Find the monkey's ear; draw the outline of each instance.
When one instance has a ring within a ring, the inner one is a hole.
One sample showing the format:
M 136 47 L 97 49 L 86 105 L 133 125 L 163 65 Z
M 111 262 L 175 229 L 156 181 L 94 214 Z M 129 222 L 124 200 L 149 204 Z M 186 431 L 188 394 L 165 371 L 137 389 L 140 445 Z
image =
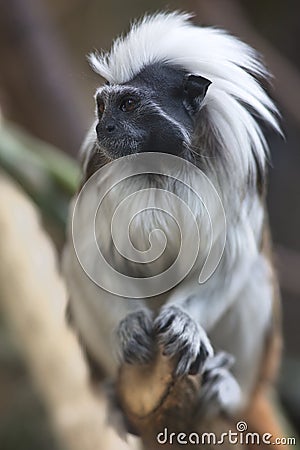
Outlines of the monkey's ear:
M 209 80 L 199 75 L 190 74 L 185 77 L 183 85 L 184 95 L 184 101 L 186 105 L 190 110 L 191 107 L 193 111 L 196 112 L 204 98 L 207 92 L 208 88 L 212 82 Z

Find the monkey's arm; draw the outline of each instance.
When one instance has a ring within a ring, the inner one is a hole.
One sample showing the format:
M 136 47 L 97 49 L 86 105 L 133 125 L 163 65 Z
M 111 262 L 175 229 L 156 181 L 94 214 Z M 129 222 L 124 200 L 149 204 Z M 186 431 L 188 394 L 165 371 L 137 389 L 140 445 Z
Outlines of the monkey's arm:
M 252 294 L 261 297 L 263 304 L 260 306 L 269 310 L 268 305 L 272 304 L 273 289 L 272 284 L 273 270 L 269 261 L 264 254 L 257 254 L 255 259 L 244 260 L 238 261 L 229 273 L 226 269 L 226 261 L 223 266 L 220 265 L 212 277 L 203 284 L 199 284 L 197 274 L 192 278 L 187 279 L 178 286 L 171 294 L 166 303 L 165 308 L 172 306 L 177 307 L 188 314 L 208 332 L 214 329 L 224 315 L 241 297 L 246 296 L 244 303 L 247 310 L 247 300 L 251 295 L 247 293 L 249 289 L 251 293 L 256 289 L 259 291 Z
M 183 348 L 187 348 L 186 341 L 190 339 L 189 344 L 189 350 L 185 350 L 183 372 L 188 373 L 197 358 L 199 366 L 203 365 L 207 355 L 210 356 L 208 342 L 216 350 L 223 350 L 233 355 L 236 361 L 232 371 L 241 388 L 243 396 L 241 406 L 246 404 L 256 381 L 258 374 L 266 338 L 272 322 L 272 310 L 273 294 L 270 268 L 268 263 L 263 256 L 259 256 L 241 287 L 235 292 L 236 287 L 233 283 L 228 291 L 216 290 L 210 298 L 201 296 L 201 286 L 195 287 L 190 286 L 190 290 L 182 288 L 173 294 L 158 316 L 156 322 L 160 335 L 160 340 L 170 356 L 177 354 Z M 198 342 L 195 336 L 200 335 L 202 340 L 202 349 L 197 348 Z M 170 348 L 170 344 L 176 337 L 176 343 Z M 210 339 L 208 340 L 206 333 L 208 333 Z

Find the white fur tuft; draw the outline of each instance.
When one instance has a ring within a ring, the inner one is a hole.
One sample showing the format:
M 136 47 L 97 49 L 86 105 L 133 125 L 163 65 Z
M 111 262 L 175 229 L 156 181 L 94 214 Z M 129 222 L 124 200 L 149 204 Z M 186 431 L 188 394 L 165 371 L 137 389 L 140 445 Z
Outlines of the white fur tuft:
M 192 73 L 201 75 L 209 79 L 212 83 L 205 98 L 205 102 L 211 122 L 224 147 L 224 151 L 233 157 L 245 176 L 255 172 L 257 163 L 263 168 L 265 164 L 267 146 L 260 128 L 250 110 L 281 134 L 277 119 L 278 112 L 275 106 L 253 75 L 265 78 L 269 75 L 252 48 L 224 31 L 215 28 L 194 26 L 189 21 L 190 15 L 175 12 L 168 14 L 161 13 L 153 16 L 147 16 L 141 21 L 134 24 L 127 36 L 116 40 L 109 54 L 90 54 L 89 60 L 94 70 L 111 83 L 127 83 L 147 65 L 157 62 L 162 62 L 179 66 Z

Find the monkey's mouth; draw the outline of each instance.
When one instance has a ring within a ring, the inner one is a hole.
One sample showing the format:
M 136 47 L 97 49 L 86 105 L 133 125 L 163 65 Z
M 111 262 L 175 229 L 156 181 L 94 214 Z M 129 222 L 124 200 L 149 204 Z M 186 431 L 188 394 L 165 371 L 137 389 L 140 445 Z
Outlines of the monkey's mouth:
M 132 154 L 139 153 L 141 147 L 141 143 L 137 139 L 130 137 L 119 139 L 112 138 L 108 139 L 107 138 L 101 139 L 101 142 L 97 141 L 98 146 L 99 150 L 103 153 L 108 157 L 113 160 L 123 156 L 131 155 Z

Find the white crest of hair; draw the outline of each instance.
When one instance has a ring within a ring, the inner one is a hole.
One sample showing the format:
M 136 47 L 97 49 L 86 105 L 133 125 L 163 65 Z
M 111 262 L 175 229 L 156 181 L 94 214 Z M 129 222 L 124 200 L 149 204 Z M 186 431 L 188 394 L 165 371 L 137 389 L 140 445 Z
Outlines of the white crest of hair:
M 213 128 L 232 164 L 237 164 L 241 175 L 245 177 L 256 173 L 256 164 L 264 168 L 268 147 L 259 126 L 249 109 L 278 132 L 281 133 L 277 120 L 278 112 L 275 106 L 253 75 L 263 78 L 268 78 L 268 72 L 259 60 L 254 50 L 238 39 L 219 29 L 196 26 L 189 22 L 190 15 L 177 12 L 161 13 L 151 16 L 147 16 L 139 22 L 134 23 L 128 34 L 116 40 L 109 54 L 90 54 L 89 60 L 94 70 L 112 84 L 126 83 L 133 78 L 147 65 L 160 62 L 178 66 L 193 74 L 198 74 L 207 78 L 212 82 L 204 101 Z

